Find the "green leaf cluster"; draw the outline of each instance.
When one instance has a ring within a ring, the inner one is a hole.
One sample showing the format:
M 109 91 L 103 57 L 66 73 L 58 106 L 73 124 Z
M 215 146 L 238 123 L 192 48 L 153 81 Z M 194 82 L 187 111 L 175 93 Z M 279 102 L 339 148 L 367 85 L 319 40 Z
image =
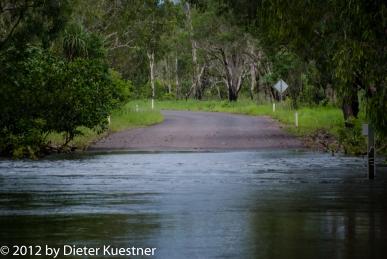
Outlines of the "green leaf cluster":
M 2 56 L 5 66 L 1 71 L 1 77 L 5 79 L 0 86 L 0 109 L 2 113 L 0 121 L 0 151 L 4 154 L 10 154 L 24 145 L 30 146 L 36 149 L 44 144 L 44 136 L 51 132 L 62 132 L 66 134 L 66 139 L 71 140 L 77 133 L 77 127 L 84 126 L 89 128 L 102 127 L 106 125 L 108 116 L 111 110 L 128 96 L 129 87 L 125 93 L 123 89 L 128 87 L 117 79 L 113 80 L 106 64 L 103 60 L 77 58 L 71 61 L 55 56 L 50 52 L 39 47 L 30 46 L 25 51 L 10 50 Z M 15 62 L 10 62 L 17 57 Z

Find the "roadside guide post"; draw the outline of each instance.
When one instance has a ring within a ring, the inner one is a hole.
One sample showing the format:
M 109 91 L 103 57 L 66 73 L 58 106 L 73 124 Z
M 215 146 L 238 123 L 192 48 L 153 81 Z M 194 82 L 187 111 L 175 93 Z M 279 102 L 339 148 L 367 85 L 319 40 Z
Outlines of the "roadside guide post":
M 288 87 L 287 83 L 281 79 L 272 87 L 279 93 L 280 97 L 280 103 L 282 103 L 282 96 L 284 92 L 285 92 Z M 273 113 L 275 110 L 275 104 L 273 104 Z
M 296 110 L 295 115 L 295 127 L 298 127 L 298 113 Z
M 368 136 L 367 147 L 367 161 L 368 175 L 369 179 L 374 179 L 376 169 L 375 162 L 376 153 L 375 146 L 375 140 L 373 127 L 368 124 L 363 124 L 362 127 L 362 135 L 367 136 Z
M 154 108 L 154 99 L 152 98 L 151 103 L 151 107 L 153 111 Z

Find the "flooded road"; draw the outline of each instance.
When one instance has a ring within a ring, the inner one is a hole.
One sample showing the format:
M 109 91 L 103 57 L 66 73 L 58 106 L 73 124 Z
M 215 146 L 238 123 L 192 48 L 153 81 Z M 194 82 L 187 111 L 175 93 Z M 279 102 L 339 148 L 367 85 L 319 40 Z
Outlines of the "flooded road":
M 375 181 L 369 181 L 366 176 L 365 162 L 362 158 L 344 157 L 334 157 L 324 154 L 299 151 L 281 151 L 200 153 L 120 153 L 85 155 L 73 157 L 53 157 L 39 161 L 0 161 L 0 244 L 15 245 L 42 245 L 61 246 L 66 244 L 93 247 L 108 245 L 119 247 L 156 247 L 155 258 L 387 258 L 387 179 L 376 176 Z M 75 256 L 72 258 L 93 258 L 97 257 Z
M 209 150 L 235 150 L 282 149 L 298 149 L 304 147 L 302 141 L 284 130 L 278 122 L 267 116 L 254 116 L 216 112 L 203 112 L 163 110 L 162 112 L 164 119 L 162 123 L 143 128 L 129 129 L 110 134 L 92 145 L 87 149 L 101 151 L 114 150 L 169 151 L 200 151 L 205 152 Z

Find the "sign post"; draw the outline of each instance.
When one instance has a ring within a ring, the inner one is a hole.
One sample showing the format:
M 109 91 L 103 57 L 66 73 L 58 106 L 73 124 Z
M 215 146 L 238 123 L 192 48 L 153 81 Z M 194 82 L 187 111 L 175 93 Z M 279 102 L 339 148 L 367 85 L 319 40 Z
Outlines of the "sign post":
M 369 127 L 368 130 L 368 171 L 369 179 L 374 179 L 376 167 L 375 164 L 375 146 L 374 131 L 372 127 Z
M 285 82 L 281 79 L 272 87 L 276 90 L 277 90 L 280 96 L 280 101 L 282 104 L 282 96 L 284 92 L 285 92 L 288 87 L 287 83 Z
M 374 179 L 375 175 L 376 168 L 375 163 L 376 152 L 375 147 L 375 140 L 373 127 L 367 124 L 363 124 L 362 127 L 362 133 L 364 136 L 368 136 L 367 147 L 367 161 L 368 175 L 369 179 Z

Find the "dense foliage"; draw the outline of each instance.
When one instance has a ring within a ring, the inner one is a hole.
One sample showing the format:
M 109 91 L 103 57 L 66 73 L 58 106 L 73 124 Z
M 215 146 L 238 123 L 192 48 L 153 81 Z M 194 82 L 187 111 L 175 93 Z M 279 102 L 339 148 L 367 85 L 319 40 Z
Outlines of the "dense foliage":
M 304 106 L 330 105 L 342 108 L 346 128 L 341 135 L 345 138 L 359 135 L 359 119 L 369 121 L 376 129 L 381 140 L 387 136 L 386 38 L 386 4 L 380 0 L 373 1 L 355 0 L 310 1 L 184 0 L 179 1 L 139 0 L 101 0 L 97 1 L 65 0 L 44 1 L 34 0 L 0 0 L 0 91 L 2 115 L 0 122 L 1 137 L 0 152 L 5 153 L 33 153 L 45 145 L 45 135 L 50 132 L 63 133 L 69 141 L 78 133 L 77 128 L 83 126 L 102 130 L 112 109 L 132 98 L 183 99 L 214 99 L 236 101 L 242 96 L 260 103 L 279 101 L 280 95 L 271 87 L 280 79 L 285 80 L 290 86 L 284 96 L 294 109 Z
M 295 54 L 306 62 L 314 62 L 319 73 L 319 83 L 325 88 L 329 85 L 336 91 L 339 97 L 344 116 L 348 123 L 352 116 L 357 118 L 360 109 L 359 97 L 364 95 L 367 108 L 367 117 L 380 134 L 387 135 L 387 120 L 384 111 L 387 103 L 386 94 L 387 57 L 386 52 L 387 40 L 386 29 L 387 19 L 386 15 L 387 7 L 385 1 L 378 0 L 374 1 L 355 0 L 311 1 L 239 1 L 230 0 L 225 1 L 234 12 L 249 28 L 251 32 L 261 39 L 262 45 L 267 49 L 278 49 L 285 48 Z
M 6 21 L 7 16 L 2 16 L 2 22 L 10 27 L 15 32 L 2 38 L 0 53 L 1 68 L 0 73 L 1 82 L 0 87 L 0 109 L 2 113 L 0 120 L 0 153 L 5 155 L 24 156 L 35 156 L 43 153 L 47 143 L 45 137 L 52 132 L 64 133 L 67 144 L 77 133 L 80 126 L 103 129 L 107 123 L 107 118 L 112 109 L 129 98 L 130 84 L 121 78 L 119 74 L 109 70 L 103 45 L 98 35 L 84 31 L 81 25 L 63 23 L 63 17 L 58 15 L 59 10 L 63 10 L 66 1 L 56 3 L 57 9 L 53 10 L 52 2 L 31 1 L 28 6 L 22 2 L 2 3 L 1 7 L 4 13 L 14 9 L 25 12 L 25 16 L 13 17 L 20 25 L 12 24 L 12 19 Z M 55 29 L 49 29 L 39 14 L 45 17 L 52 17 Z M 36 23 L 35 31 L 30 31 L 27 23 Z M 56 24 L 57 19 L 63 27 L 62 34 Z M 30 43 L 22 41 L 23 36 L 30 39 Z

